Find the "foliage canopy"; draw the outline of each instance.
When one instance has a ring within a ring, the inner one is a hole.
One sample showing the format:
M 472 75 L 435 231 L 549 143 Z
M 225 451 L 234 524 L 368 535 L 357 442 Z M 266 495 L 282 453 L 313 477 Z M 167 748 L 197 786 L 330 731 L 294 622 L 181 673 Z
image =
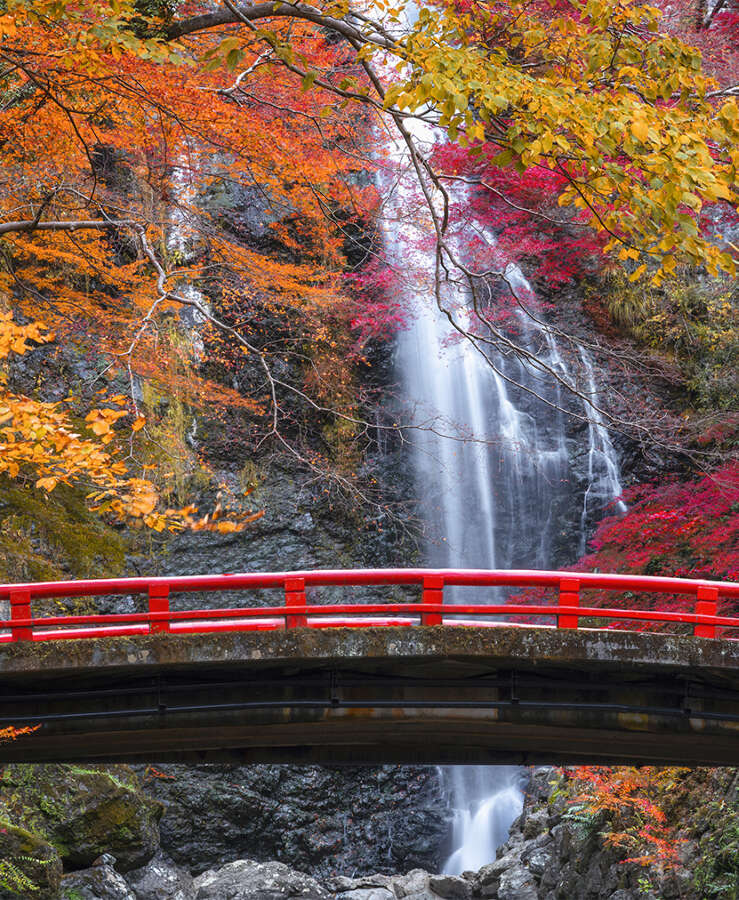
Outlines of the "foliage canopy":
M 379 164 L 371 155 L 372 121 L 385 121 L 405 139 L 434 220 L 440 271 L 459 264 L 449 240 L 449 195 L 429 153 L 412 135 L 408 117 L 423 120 L 488 169 L 544 179 L 567 219 L 604 236 L 602 243 L 629 265 L 634 280 L 648 269 L 656 283 L 685 262 L 734 274 L 737 249 L 720 231 L 722 212 L 737 209 L 739 115 L 731 71 L 711 77 L 701 71 L 701 53 L 662 26 L 659 9 L 632 0 L 443 1 L 415 11 L 380 0 L 366 11 L 343 2 L 251 4 L 130 0 L 5 0 L 0 11 L 0 78 L 6 99 L 0 114 L 0 234 L 4 259 L 0 282 L 6 310 L 1 326 L 6 357 L 31 338 L 37 345 L 55 333 L 61 353 L 72 343 L 121 376 L 114 390 L 94 404 L 91 390 L 49 403 L 33 400 L 7 382 L 2 387 L 4 470 L 49 491 L 61 480 L 81 481 L 110 513 L 138 516 L 158 528 L 189 520 L 164 511 L 156 479 L 146 477 L 132 447 L 152 434 L 139 407 L 140 382 L 176 383 L 187 404 L 241 404 L 267 434 L 283 441 L 288 395 L 357 428 L 346 361 L 358 349 L 336 339 L 337 323 L 362 322 L 365 333 L 380 333 L 396 314 L 381 305 L 360 309 L 344 288 L 343 272 L 351 255 L 350 223 L 366 223 L 378 205 L 377 193 L 364 174 Z M 199 352 L 191 351 L 187 376 L 171 360 L 188 356 L 172 333 L 171 319 L 187 307 L 221 335 L 224 358 L 247 357 L 260 372 L 261 387 L 244 395 L 193 373 Z M 258 329 L 249 313 L 258 302 L 305 350 L 305 382 L 285 385 L 276 372 L 285 343 Z M 235 189 L 260 199 L 254 221 L 224 227 L 217 193 Z M 213 316 L 206 298 L 215 294 L 228 316 Z M 89 436 L 79 437 L 75 419 L 87 425 Z

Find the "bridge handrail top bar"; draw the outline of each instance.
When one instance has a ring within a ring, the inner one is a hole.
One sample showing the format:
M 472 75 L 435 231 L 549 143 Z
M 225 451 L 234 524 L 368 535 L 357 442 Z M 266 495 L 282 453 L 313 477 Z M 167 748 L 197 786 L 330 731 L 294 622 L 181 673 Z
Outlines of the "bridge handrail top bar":
M 206 592 L 223 590 L 285 588 L 286 581 L 302 581 L 306 587 L 341 585 L 347 586 L 422 585 L 428 578 L 442 578 L 444 586 L 467 586 L 560 587 L 563 581 L 574 582 L 582 589 L 602 589 L 684 594 L 696 596 L 701 588 L 715 589 L 719 596 L 739 598 L 739 583 L 674 577 L 525 569 L 505 570 L 434 568 L 391 568 L 387 569 L 326 569 L 248 573 L 162 576 L 4 584 L 0 585 L 0 598 L 8 598 L 11 593 L 26 593 L 32 598 L 41 598 L 127 594 L 145 594 L 154 586 L 165 586 L 172 592 Z

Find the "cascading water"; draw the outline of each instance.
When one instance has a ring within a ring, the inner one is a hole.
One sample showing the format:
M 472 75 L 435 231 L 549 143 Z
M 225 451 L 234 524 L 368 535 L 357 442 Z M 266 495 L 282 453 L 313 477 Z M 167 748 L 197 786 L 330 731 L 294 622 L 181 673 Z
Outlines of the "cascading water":
M 452 846 L 456 848 L 444 864 L 444 871 L 449 874 L 459 874 L 467 870 L 477 870 L 483 865 L 495 859 L 497 848 L 507 839 L 511 823 L 520 814 L 522 807 L 521 770 L 514 766 L 453 766 L 444 773 L 450 797 L 455 805 L 455 814 L 452 833 Z
M 167 230 L 167 252 L 181 264 L 191 256 L 196 239 L 197 229 L 192 225 L 190 209 L 198 192 L 190 174 L 191 167 L 184 153 L 177 160 L 171 171 L 171 181 L 172 195 L 174 202 L 169 211 L 169 226 Z M 200 331 L 205 321 L 204 317 L 195 306 L 183 306 L 180 311 L 180 319 L 190 340 L 193 358 L 201 358 L 204 348 Z M 208 309 L 208 301 L 197 287 L 189 278 L 182 278 L 176 285 L 177 290 L 181 296 L 204 309 Z
M 402 298 L 410 315 L 409 327 L 399 335 L 396 365 L 415 428 L 410 434 L 412 463 L 426 536 L 424 563 L 433 566 L 495 568 L 550 568 L 562 559 L 555 547 L 566 511 L 582 508 L 582 526 L 620 494 L 617 459 L 602 418 L 589 409 L 587 490 L 579 495 L 569 466 L 561 390 L 554 380 L 510 354 L 494 354 L 487 360 L 471 341 L 456 336 L 433 294 L 434 249 L 425 249 L 409 222 L 428 235 L 428 223 L 410 213 L 418 205 L 412 175 L 400 176 L 385 210 L 385 245 L 391 261 L 403 273 Z M 456 767 L 445 769 L 443 776 L 454 813 L 452 852 L 443 869 L 452 875 L 491 862 L 522 807 L 521 770 L 515 767 Z M 510 326 L 518 341 L 564 379 L 574 382 L 552 332 L 521 312 L 513 315 Z M 458 286 L 444 287 L 443 307 L 456 309 L 456 319 L 464 319 L 464 298 Z M 592 362 L 585 349 L 581 352 L 589 395 L 597 400 Z M 510 265 L 505 275 L 514 290 L 530 290 L 520 270 Z M 417 123 L 409 123 L 421 141 L 433 140 L 433 135 Z M 399 165 L 408 160 L 398 145 L 391 148 Z M 573 558 L 578 548 L 579 535 L 568 535 Z M 452 601 L 461 597 L 462 588 L 444 594 Z
M 409 316 L 409 327 L 399 335 L 396 364 L 413 429 L 410 444 L 416 490 L 426 535 L 424 563 L 432 566 L 462 568 L 551 568 L 562 561 L 562 524 L 573 509 L 582 509 L 578 534 L 563 532 L 570 558 L 584 548 L 584 530 L 621 492 L 617 457 L 601 415 L 583 400 L 588 421 L 588 466 L 584 495 L 579 494 L 570 469 L 562 392 L 551 371 L 571 385 L 576 384 L 551 329 L 518 310 L 510 323 L 517 341 L 544 363 L 551 373 L 524 363 L 514 354 L 482 354 L 474 343 L 459 336 L 440 307 L 452 311 L 463 327 L 472 324 L 463 287 L 452 279 L 443 284 L 440 298 L 436 293 L 436 248 L 428 246 L 433 227 L 417 195 L 418 181 L 405 145 L 400 139 L 386 139 L 383 156 L 399 169 L 384 207 L 384 242 L 388 259 L 400 277 L 399 298 Z M 521 768 L 456 766 L 444 769 L 443 776 L 454 813 L 452 848 L 443 871 L 454 874 L 476 869 L 493 860 L 523 804 Z M 404 125 L 418 146 L 432 146 L 437 136 L 433 128 L 412 117 Z M 585 348 L 579 350 L 588 383 L 582 394 L 598 405 L 592 361 Z M 530 288 L 519 268 L 509 265 L 504 276 L 516 294 L 530 294 Z M 409 1 L 403 14 L 409 24 L 416 18 L 416 5 Z M 464 588 L 444 591 L 447 600 L 461 599 Z M 493 601 L 501 591 L 491 590 L 488 595 Z
M 620 498 L 622 491 L 618 461 L 608 432 L 599 409 L 599 399 L 591 356 L 586 349 L 581 347 L 580 354 L 587 380 L 587 391 L 591 405 L 588 426 L 588 474 L 581 517 L 580 538 L 580 555 L 584 554 L 586 547 L 588 522 L 603 515 L 615 501 L 615 510 L 622 513 L 626 511 L 626 506 Z

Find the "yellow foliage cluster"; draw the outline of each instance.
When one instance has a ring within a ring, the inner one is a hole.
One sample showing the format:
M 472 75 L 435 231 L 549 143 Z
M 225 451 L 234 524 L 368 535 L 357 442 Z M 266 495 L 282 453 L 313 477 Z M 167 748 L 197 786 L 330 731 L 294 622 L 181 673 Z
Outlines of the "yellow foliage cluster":
M 587 212 L 591 226 L 610 235 L 609 249 L 620 249 L 622 258 L 640 261 L 634 279 L 646 271 L 648 259 L 657 261 L 656 284 L 680 263 L 704 264 L 710 273 L 736 273 L 736 259 L 718 238 L 700 232 L 695 218 L 706 204 L 722 201 L 739 204 L 739 108 L 735 96 L 718 96 L 716 83 L 701 74 L 701 54 L 675 37 L 659 33 L 659 10 L 635 0 L 572 0 L 569 15 L 543 14 L 542 7 L 521 0 L 510 0 L 504 5 L 481 3 L 466 4 L 462 13 L 456 6 L 423 7 L 409 34 L 398 42 L 400 79 L 386 93 L 385 106 L 413 110 L 434 107 L 450 136 L 465 144 L 492 140 L 502 148 L 497 164 L 515 165 L 520 172 L 539 166 L 555 171 L 569 182 L 559 201 Z
M 90 410 L 84 418 L 84 425 L 78 424 L 64 403 L 42 402 L 7 390 L 7 377 L 0 372 L 0 475 L 6 474 L 12 479 L 32 480 L 36 489 L 51 492 L 60 484 L 77 485 L 89 489 L 88 500 L 93 509 L 119 520 L 134 519 L 155 530 L 207 529 L 223 533 L 240 530 L 259 515 L 241 516 L 238 521 L 220 520 L 218 512 L 198 519 L 192 506 L 183 509 L 161 508 L 160 492 L 151 480 L 131 475 L 116 440 L 115 424 L 129 416 L 126 396 L 120 395 L 106 397 L 107 406 Z M 22 354 L 29 350 L 28 340 L 45 343 L 53 339 L 42 323 L 17 325 L 9 314 L 0 315 L 0 360 L 7 359 L 11 353 Z M 144 427 L 146 418 L 139 416 L 131 423 L 130 432 L 135 433 Z

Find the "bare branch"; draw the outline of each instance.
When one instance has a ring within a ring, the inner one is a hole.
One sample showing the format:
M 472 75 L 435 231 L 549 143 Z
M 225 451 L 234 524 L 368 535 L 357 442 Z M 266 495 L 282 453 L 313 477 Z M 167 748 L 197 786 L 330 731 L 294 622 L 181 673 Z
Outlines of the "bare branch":
M 132 220 L 106 219 L 59 221 L 47 221 L 41 222 L 36 219 L 30 219 L 0 223 L 0 235 L 11 233 L 26 233 L 40 231 L 72 232 L 80 230 L 105 230 L 111 227 L 136 226 L 136 222 Z

